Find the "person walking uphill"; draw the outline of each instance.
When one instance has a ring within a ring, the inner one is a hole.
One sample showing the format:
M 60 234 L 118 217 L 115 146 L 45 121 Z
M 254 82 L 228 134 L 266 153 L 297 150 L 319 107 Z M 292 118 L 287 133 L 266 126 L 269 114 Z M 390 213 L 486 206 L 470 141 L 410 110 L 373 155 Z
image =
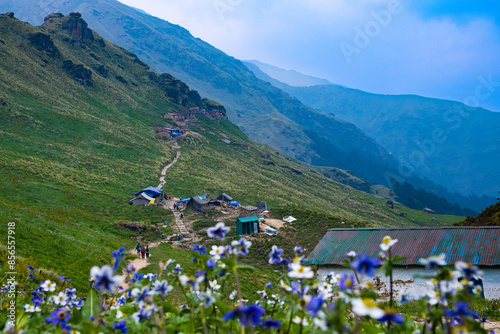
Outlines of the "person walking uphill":
M 145 248 L 143 247 L 141 247 L 141 251 L 142 259 L 145 259 Z
M 150 246 L 146 245 L 146 250 L 145 248 L 146 255 L 146 259 L 149 259 L 149 247 Z
M 140 257 L 141 251 L 141 246 L 139 242 L 138 243 L 135 249 L 136 249 L 138 257 L 139 255 Z
M 183 215 L 184 215 L 182 211 L 180 213 L 180 219 L 183 219 Z

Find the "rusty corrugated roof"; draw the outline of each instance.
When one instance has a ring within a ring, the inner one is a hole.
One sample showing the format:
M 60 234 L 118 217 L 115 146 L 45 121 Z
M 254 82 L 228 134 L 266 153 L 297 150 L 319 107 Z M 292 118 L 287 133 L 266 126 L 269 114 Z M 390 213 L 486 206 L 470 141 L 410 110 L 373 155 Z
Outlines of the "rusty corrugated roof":
M 345 254 L 352 250 L 359 254 L 366 254 L 373 257 L 377 256 L 381 250 L 379 246 L 383 238 L 387 235 L 394 239 L 398 239 L 392 250 L 392 255 L 403 256 L 407 259 L 398 263 L 402 265 L 413 265 L 420 264 L 418 259 L 445 253 L 447 263 L 454 263 L 459 260 L 483 266 L 500 266 L 500 227 L 408 227 L 406 228 L 368 228 L 334 229 L 329 230 L 306 259 L 306 263 L 319 265 L 332 264 L 341 264 L 346 258 Z

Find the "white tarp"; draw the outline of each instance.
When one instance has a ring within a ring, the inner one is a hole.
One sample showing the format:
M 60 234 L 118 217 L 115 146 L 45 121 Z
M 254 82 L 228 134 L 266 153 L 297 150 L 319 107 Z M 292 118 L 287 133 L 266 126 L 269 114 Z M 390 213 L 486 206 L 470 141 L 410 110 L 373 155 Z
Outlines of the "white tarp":
M 297 220 L 297 219 L 291 216 L 287 216 L 289 217 L 284 217 L 282 220 L 286 222 L 291 223 L 296 220 Z

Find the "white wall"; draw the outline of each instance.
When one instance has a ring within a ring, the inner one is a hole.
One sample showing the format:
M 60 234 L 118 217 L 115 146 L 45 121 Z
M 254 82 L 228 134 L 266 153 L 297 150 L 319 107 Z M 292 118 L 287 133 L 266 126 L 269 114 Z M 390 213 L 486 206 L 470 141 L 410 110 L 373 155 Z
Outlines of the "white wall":
M 415 299 L 424 295 L 427 287 L 424 279 L 420 278 L 415 278 L 416 275 L 430 274 L 431 272 L 421 267 L 414 266 L 410 267 L 399 266 L 394 268 L 393 273 L 393 288 L 396 296 L 402 293 L 406 294 L 411 298 Z M 500 298 L 500 268 L 482 267 L 483 273 L 483 282 L 484 294 L 486 299 L 496 299 Z M 378 276 L 379 282 L 376 278 L 360 277 L 362 282 L 369 281 L 373 283 L 378 289 L 381 295 L 388 298 L 389 294 L 389 278 L 384 276 Z M 331 272 L 338 273 L 344 272 L 349 273 L 353 273 L 353 271 L 340 266 L 329 265 L 331 266 L 320 266 L 318 270 L 319 277 L 323 278 Z

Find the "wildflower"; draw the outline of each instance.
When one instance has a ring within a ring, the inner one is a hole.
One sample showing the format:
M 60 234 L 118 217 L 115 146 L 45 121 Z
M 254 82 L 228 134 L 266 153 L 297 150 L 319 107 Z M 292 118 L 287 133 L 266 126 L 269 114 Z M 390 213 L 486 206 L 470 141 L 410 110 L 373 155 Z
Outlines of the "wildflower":
M 169 268 L 175 261 L 176 260 L 170 259 L 165 263 L 165 265 L 163 269 L 165 270 Z
M 156 274 L 149 273 L 145 275 L 145 278 L 148 279 L 149 282 L 153 281 L 154 279 L 158 277 L 158 275 Z
M 269 254 L 269 264 L 274 264 L 279 265 L 282 261 L 281 255 L 284 253 L 283 249 L 279 249 L 276 245 L 273 245 L 272 248 L 271 252 Z
M 211 289 L 212 288 L 214 290 L 218 290 L 222 287 L 217 283 L 217 280 L 212 280 L 214 281 L 209 281 L 209 285 Z
M 152 292 L 155 294 L 160 294 L 163 298 L 164 296 L 165 298 L 169 291 L 173 290 L 173 287 L 170 285 L 168 285 L 168 281 L 167 280 L 163 280 L 161 281 L 155 281 L 153 284 Z
M 72 280 L 67 277 L 63 275 L 64 276 L 60 276 L 59 279 L 63 281 L 70 281 Z
M 257 304 L 253 304 L 248 306 L 244 305 L 239 306 L 228 312 L 224 314 L 223 319 L 225 322 L 236 317 L 239 319 L 241 326 L 246 327 L 252 327 L 260 324 L 262 315 L 265 313 L 265 309 L 261 306 Z
M 304 317 L 295 316 L 293 320 L 292 320 L 294 323 L 301 324 L 304 326 L 308 326 L 310 324 L 306 321 L 308 320 Z
M 51 280 L 46 280 L 42 285 L 41 283 L 40 288 L 45 292 L 51 292 L 55 291 L 56 285 L 55 283 L 50 281 Z
M 401 293 L 398 297 L 398 302 L 401 304 L 407 304 L 409 302 L 408 297 L 408 295 L 406 294 Z
M 23 306 L 23 309 L 28 313 L 41 312 L 41 308 L 39 306 L 35 306 L 30 304 L 27 304 Z
M 194 244 L 192 250 L 193 251 L 198 252 L 200 256 L 201 255 L 205 253 L 207 253 L 207 252 L 206 248 L 197 244 Z
M 101 268 L 95 266 L 91 268 L 90 275 L 94 283 L 94 286 L 98 291 L 113 292 L 116 288 L 122 281 L 122 277 L 118 275 L 113 276 L 113 270 L 109 265 L 105 265 Z
M 72 288 L 66 288 L 65 291 L 65 293 L 68 298 L 68 299 L 72 299 L 72 298 L 76 297 L 76 289 Z
M 33 274 L 29 273 L 28 276 L 31 280 L 32 279 L 35 277 Z
M 141 308 L 140 306 L 139 311 L 132 314 L 132 319 L 137 323 L 135 324 L 139 324 L 141 321 L 149 319 L 153 313 L 155 309 L 153 307 L 146 305 L 141 305 Z
M 224 255 L 225 251 L 225 247 L 223 246 L 219 246 L 213 245 L 212 248 L 212 250 L 208 253 L 213 256 L 215 260 L 217 260 L 221 258 Z
M 265 290 L 260 290 L 256 292 L 261 296 L 261 299 L 263 299 L 267 298 L 267 294 Z
M 351 251 L 347 253 L 346 256 L 351 262 L 355 257 L 356 259 L 357 253 L 355 251 Z
M 237 291 L 232 291 L 229 296 L 230 300 L 234 300 L 237 294 Z
M 289 286 L 291 285 L 289 285 L 282 280 L 280 282 L 280 287 L 286 290 L 286 291 L 290 291 L 288 292 L 292 291 L 292 288 Z
M 133 272 L 135 271 L 135 267 L 132 265 L 126 267 L 126 272 L 129 273 Z
M 53 300 L 56 305 L 65 306 L 66 306 L 68 298 L 66 294 L 63 292 L 59 292 L 59 294 L 53 297 Z
M 34 271 L 35 269 L 35 268 L 29 265 L 27 266 L 28 270 Z
M 424 258 L 420 258 L 419 261 L 422 265 L 425 265 L 427 269 L 429 269 L 433 270 L 446 265 L 447 264 L 445 259 L 446 255 L 445 254 L 441 254 L 437 256 L 430 256 L 430 257 L 426 259 Z
M 290 264 L 291 271 L 288 274 L 289 277 L 296 278 L 304 278 L 309 279 L 313 278 L 314 274 L 310 267 L 306 267 L 304 266 L 299 262 L 295 262 Z
M 222 240 L 225 238 L 225 234 L 229 232 L 230 228 L 225 226 L 226 225 L 222 222 L 218 222 L 215 227 L 212 227 L 207 230 L 208 237 L 213 238 L 217 238 Z
M 352 311 L 356 314 L 360 316 L 369 316 L 375 319 L 378 319 L 384 316 L 384 311 L 378 307 L 374 300 L 369 298 L 360 298 L 352 300 Z
M 122 331 L 120 332 L 125 333 L 129 330 L 126 326 L 126 324 L 125 320 L 121 320 L 120 322 L 113 324 L 113 327 L 115 331 Z
M 350 262 L 350 266 L 356 270 L 358 272 L 362 274 L 365 274 L 371 277 L 375 276 L 375 269 L 379 268 L 381 265 L 380 260 L 376 258 L 371 258 L 365 254 L 361 254 L 358 259 L 356 259 Z
M 300 255 L 304 252 L 303 251 L 302 247 L 298 246 L 295 246 L 294 248 L 294 252 L 299 255 Z
M 61 323 L 61 326 L 65 326 L 66 322 L 70 317 L 71 316 L 67 310 L 63 308 L 60 308 L 52 312 L 50 318 L 52 319 L 50 323 L 54 325 L 56 325 Z
M 339 275 L 337 275 L 333 272 L 331 272 L 325 277 L 325 281 L 331 284 L 335 284 L 337 283 L 339 279 Z
M 212 291 L 209 289 L 208 288 L 205 292 L 200 294 L 200 298 L 204 303 L 204 307 L 208 307 L 213 304 L 216 300 L 212 295 Z
M 377 320 L 380 322 L 390 322 L 398 324 L 402 324 L 404 321 L 404 316 L 400 315 L 402 314 L 397 314 L 395 310 L 393 309 L 387 309 L 382 317 L 378 318 Z
M 113 271 L 116 271 L 120 262 L 121 262 L 125 255 L 125 253 L 124 253 L 126 249 L 125 247 L 121 247 L 117 252 L 116 250 L 112 252 L 113 262 L 112 260 L 113 266 Z
M 131 295 L 137 299 L 135 301 L 136 303 L 147 300 L 149 298 L 154 295 L 153 291 L 150 291 L 148 286 L 147 286 L 140 289 L 136 288 L 132 289 L 131 294 Z
M 480 287 L 482 286 L 477 285 L 472 289 L 473 293 L 478 294 L 482 294 L 480 293 L 484 290 Z
M 43 297 L 35 295 L 32 299 L 31 302 L 33 302 L 34 305 L 37 306 L 41 305 L 43 302 Z
M 315 317 L 318 313 L 320 310 L 324 300 L 323 299 L 321 295 L 317 295 L 317 296 L 312 297 L 307 304 L 305 308 L 306 311 L 308 311 L 311 317 Z
M 315 318 L 313 320 L 314 325 L 315 325 L 321 329 L 322 330 L 326 332 L 328 331 L 328 328 L 327 323 L 325 319 Z
M 462 261 L 458 261 L 455 263 L 455 267 L 459 273 L 463 276 L 468 280 L 472 280 L 473 279 L 477 280 L 481 278 L 482 273 L 477 266 L 475 266 L 472 264 L 466 263 Z
M 333 292 L 332 294 L 333 289 L 332 285 L 328 283 L 325 281 L 319 283 L 318 288 L 319 293 L 323 296 L 324 299 L 328 299 L 333 296 Z
M 348 274 L 343 272 L 341 275 L 339 282 L 339 287 L 343 290 L 352 290 L 354 287 L 355 282 L 355 278 L 353 274 Z
M 215 267 L 216 266 L 216 262 L 214 260 L 210 259 L 208 259 L 206 263 L 207 268 L 209 268 L 210 269 Z
M 268 319 L 263 319 L 260 325 L 258 326 L 260 327 L 268 329 L 279 328 L 281 327 L 281 321 L 270 318 L 266 318 Z
M 428 298 L 428 303 L 431 305 L 435 305 L 441 302 L 441 305 L 442 303 L 445 307 L 447 305 L 447 301 L 446 298 L 443 298 L 441 291 L 432 289 L 428 289 L 426 293 L 426 295 Z
M 268 282 L 266 285 L 267 288 L 270 288 L 274 285 L 270 282 Z
M 185 286 L 190 285 L 194 291 L 198 290 L 199 284 L 199 283 L 203 282 L 205 277 L 203 276 L 196 277 L 192 276 L 181 275 L 180 277 L 179 275 L 179 280 L 181 284 L 181 285 Z
M 175 268 L 173 269 L 173 273 L 179 275 L 181 273 L 183 269 L 181 268 L 180 264 L 177 264 Z
M 246 256 L 248 253 L 248 248 L 251 247 L 252 243 L 251 241 L 247 241 L 245 238 L 242 238 L 238 241 L 232 241 L 231 245 L 233 248 L 232 250 L 234 254 L 240 254 L 244 256 Z
M 476 312 L 471 310 L 468 310 L 468 306 L 467 302 L 459 301 L 455 303 L 455 309 L 449 310 L 444 310 L 444 315 L 448 317 L 466 317 L 470 316 L 479 319 L 479 318 Z
M 380 248 L 384 251 L 386 251 L 393 247 L 398 241 L 397 239 L 393 239 L 389 236 L 385 236 L 383 239 L 381 245 L 380 243 Z

